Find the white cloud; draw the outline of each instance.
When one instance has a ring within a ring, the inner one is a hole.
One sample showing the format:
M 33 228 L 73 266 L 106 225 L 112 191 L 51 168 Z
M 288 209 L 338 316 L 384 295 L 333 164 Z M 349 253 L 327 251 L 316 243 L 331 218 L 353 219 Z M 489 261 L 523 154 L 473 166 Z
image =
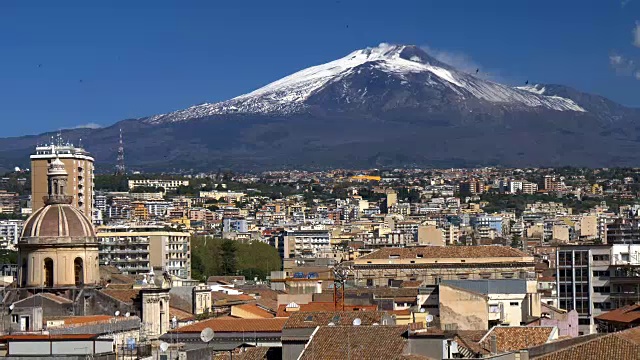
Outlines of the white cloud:
M 621 3 L 621 7 L 623 7 L 623 8 L 632 0 L 622 0 Z
M 633 30 L 633 42 L 634 46 L 639 47 L 640 47 L 640 21 L 636 21 L 636 24 L 634 29 Z
M 636 79 L 639 80 L 640 80 L 640 71 L 636 71 L 635 76 Z
M 427 45 L 421 46 L 421 48 L 430 55 L 436 59 L 457 69 L 484 79 L 505 84 L 513 84 L 517 83 L 502 75 L 500 71 L 496 69 L 489 69 L 484 67 L 471 58 L 470 56 L 464 53 L 433 48 Z M 479 70 L 477 74 L 475 70 Z
M 73 128 L 78 129 L 84 128 L 93 129 L 97 129 L 102 127 L 102 125 L 95 123 L 86 123 L 88 124 L 79 125 Z
M 620 54 L 612 53 L 609 57 L 609 61 L 611 66 L 616 72 L 619 75 L 628 76 L 633 74 L 636 69 L 635 62 L 632 60 L 627 58 Z

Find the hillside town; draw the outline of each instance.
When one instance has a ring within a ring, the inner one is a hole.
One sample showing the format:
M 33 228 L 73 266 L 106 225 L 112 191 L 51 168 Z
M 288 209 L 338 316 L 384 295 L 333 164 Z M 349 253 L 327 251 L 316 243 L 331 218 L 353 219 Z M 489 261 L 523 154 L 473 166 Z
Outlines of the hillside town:
M 246 175 L 222 170 L 209 174 L 146 174 L 117 168 L 115 174 L 95 174 L 92 154 L 59 138 L 34 150 L 29 170 L 17 169 L 1 178 L 0 191 L 3 300 L 0 351 L 7 358 L 173 359 L 380 359 L 455 359 L 459 358 L 524 359 L 571 359 L 584 355 L 624 359 L 638 358 L 640 347 L 640 268 L 639 169 L 526 168 L 341 170 L 321 171 L 273 171 Z

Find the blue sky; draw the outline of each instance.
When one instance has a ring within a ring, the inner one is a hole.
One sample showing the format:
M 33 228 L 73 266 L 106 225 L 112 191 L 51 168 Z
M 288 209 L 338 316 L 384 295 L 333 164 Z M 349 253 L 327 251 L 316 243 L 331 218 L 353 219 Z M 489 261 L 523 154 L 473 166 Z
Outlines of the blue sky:
M 634 43 L 634 30 L 640 22 L 640 0 L 574 1 L 429 1 L 425 0 L 405 1 L 306 0 L 286 1 L 213 0 L 59 1 L 1 0 L 0 5 L 0 120 L 3 136 L 31 134 L 89 124 L 109 125 L 126 118 L 140 117 L 180 109 L 198 103 L 224 100 L 252 90 L 295 71 L 343 56 L 354 50 L 383 42 L 421 45 L 464 65 L 478 66 L 502 81 L 519 84 L 527 80 L 533 83 L 560 83 L 603 95 L 627 105 L 640 107 L 640 81 L 635 76 L 640 67 L 640 30 Z

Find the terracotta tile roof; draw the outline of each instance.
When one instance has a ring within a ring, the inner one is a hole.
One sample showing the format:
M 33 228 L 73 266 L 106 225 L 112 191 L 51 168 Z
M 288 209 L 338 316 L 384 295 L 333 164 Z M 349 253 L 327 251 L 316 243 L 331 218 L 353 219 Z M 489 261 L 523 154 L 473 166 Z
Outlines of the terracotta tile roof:
M 85 324 L 90 323 L 105 322 L 109 321 L 114 318 L 114 316 L 106 315 L 94 315 L 90 316 L 78 316 L 66 317 L 59 320 L 63 320 L 65 325 L 70 325 Z
M 334 302 L 312 302 L 305 304 L 299 304 L 299 311 L 307 312 L 332 311 L 336 310 L 335 307 Z M 345 311 L 377 311 L 377 305 L 365 305 L 359 306 L 349 305 L 345 305 Z M 295 311 L 291 312 L 286 312 L 286 304 L 281 304 L 278 308 L 276 317 L 288 317 Z M 341 306 L 338 306 L 338 310 L 342 311 Z
M 255 300 L 255 298 L 251 296 L 244 294 L 236 295 L 232 295 L 217 291 L 211 291 L 212 301 L 214 301 L 214 305 L 237 302 L 246 302 Z
M 511 351 L 521 350 L 544 344 L 548 342 L 555 328 L 553 327 L 501 326 L 496 326 L 489 331 L 479 343 L 486 350 L 491 350 L 490 340 L 492 336 L 496 337 L 496 346 L 499 353 Z
M 303 360 L 320 359 L 345 359 L 349 353 L 353 359 L 371 360 L 376 359 L 395 359 L 401 357 L 407 340 L 402 336 L 407 330 L 406 326 L 321 326 L 308 344 L 299 358 Z
M 129 304 L 133 304 L 135 300 L 139 295 L 140 291 L 139 289 L 121 290 L 110 289 L 106 289 L 101 292 L 119 301 Z
M 596 320 L 602 321 L 622 323 L 631 323 L 640 322 L 640 304 L 633 304 L 635 305 L 630 305 L 617 309 L 607 312 L 595 317 Z
M 475 354 L 488 354 L 489 352 L 480 345 L 477 341 L 470 337 L 467 337 L 463 335 L 458 334 L 454 336 L 454 338 L 458 344 L 459 347 L 463 347 Z
M 180 309 L 170 306 L 169 311 L 170 317 L 172 318 L 175 316 L 178 321 L 187 321 L 195 319 L 195 317 L 192 313 L 184 311 Z
M 210 328 L 215 332 L 281 332 L 287 319 L 274 318 L 266 319 L 243 319 L 227 317 L 223 318 L 213 318 L 190 325 L 184 326 L 175 330 L 176 333 L 198 333 L 206 328 Z
M 383 248 L 372 253 L 363 256 L 355 260 L 366 259 L 389 259 L 389 255 L 395 255 L 405 259 L 410 258 L 415 259 L 419 253 L 424 258 L 480 258 L 491 257 L 495 258 L 504 257 L 529 257 L 527 254 L 519 250 L 505 246 L 418 246 L 420 247 L 400 248 Z
M 177 294 L 171 294 L 170 292 L 170 306 L 174 308 L 182 310 L 184 312 L 191 312 L 193 304 L 188 299 Z
M 232 315 L 234 311 L 234 309 L 239 309 L 243 311 L 247 312 L 256 317 L 263 318 L 272 318 L 275 316 L 274 315 L 263 309 L 254 304 L 244 304 L 242 305 L 234 305 L 232 308 Z
M 325 326 L 331 323 L 340 326 L 351 326 L 354 319 L 358 318 L 361 319 L 361 325 L 366 326 L 376 323 L 381 323 L 382 317 L 387 312 L 375 311 L 335 311 L 307 312 L 299 311 L 291 313 L 285 324 L 285 328 L 289 329 L 296 328 L 310 328 L 318 326 Z
M 389 312 L 396 315 L 404 315 L 404 316 L 412 314 L 410 309 L 404 309 L 402 310 L 393 310 Z
M 278 304 L 277 300 L 267 299 L 265 298 L 255 299 L 256 304 L 260 305 L 260 306 L 273 312 L 276 312 L 278 309 Z
M 426 356 L 414 354 L 409 354 L 405 355 L 400 355 L 392 359 L 395 360 L 432 360 L 434 359 Z
M 422 281 L 403 281 L 400 286 L 403 288 L 417 288 L 424 282 Z
M 49 293 L 41 293 L 43 294 L 39 294 L 39 295 L 57 303 L 62 304 L 72 304 L 73 302 L 72 300 L 65 298 L 64 297 Z
M 233 359 L 240 360 L 260 360 L 267 359 L 267 352 L 269 351 L 269 347 L 265 347 L 261 346 L 261 347 L 246 348 L 245 351 L 238 354 L 234 354 Z
M 535 358 L 537 360 L 592 360 L 615 359 L 636 360 L 640 359 L 640 328 L 636 327 L 625 331 L 604 335 L 582 343 L 578 344 Z
M 487 334 L 488 330 L 457 330 L 456 333 L 459 336 L 477 343 L 481 341 L 483 337 Z

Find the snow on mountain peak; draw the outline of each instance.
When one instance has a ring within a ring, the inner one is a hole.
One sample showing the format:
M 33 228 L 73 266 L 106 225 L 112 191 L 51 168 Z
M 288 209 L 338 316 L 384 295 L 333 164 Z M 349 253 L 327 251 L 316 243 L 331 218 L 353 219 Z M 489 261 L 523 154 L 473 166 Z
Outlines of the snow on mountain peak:
M 382 43 L 377 46 L 354 51 L 346 56 L 330 62 L 301 70 L 249 93 L 218 103 L 207 103 L 171 113 L 153 116 L 143 120 L 148 123 L 176 122 L 218 114 L 246 113 L 277 114 L 285 114 L 303 111 L 306 107 L 305 101 L 329 84 L 339 81 L 356 72 L 357 67 L 367 64 L 394 76 L 404 79 L 412 73 L 429 73 L 427 86 L 437 82 L 448 88 L 463 98 L 468 95 L 490 102 L 532 107 L 541 107 L 561 111 L 586 111 L 571 100 L 555 96 L 543 96 L 545 89 L 534 86 L 513 88 L 481 79 L 456 69 L 435 59 L 418 47 L 411 45 L 395 45 Z

